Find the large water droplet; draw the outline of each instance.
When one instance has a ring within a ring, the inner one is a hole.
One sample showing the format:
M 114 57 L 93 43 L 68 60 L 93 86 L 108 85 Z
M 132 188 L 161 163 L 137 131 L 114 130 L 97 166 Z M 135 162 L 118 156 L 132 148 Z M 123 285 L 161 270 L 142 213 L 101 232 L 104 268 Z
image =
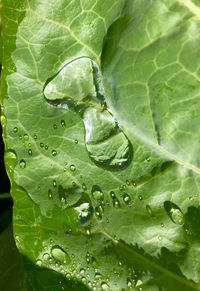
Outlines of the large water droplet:
M 8 168 L 9 173 L 12 174 L 17 163 L 17 158 L 16 154 L 12 151 L 9 151 L 9 150 L 5 152 L 4 157 L 4 158 L 6 162 L 6 164 Z
M 52 257 L 57 261 L 58 261 L 62 264 L 69 264 L 70 262 L 71 261 L 69 256 L 66 251 L 64 251 L 61 247 L 57 246 L 53 246 L 55 247 L 52 247 L 51 252 Z
M 169 201 L 167 201 L 164 203 L 164 207 L 167 213 L 172 221 L 177 224 L 182 225 L 184 224 L 184 216 L 182 212 L 179 207 L 175 204 Z
M 85 57 L 82 57 L 71 62 L 63 67 L 46 85 L 44 89 L 44 96 L 46 101 L 51 105 L 59 108 L 61 107 L 78 113 L 83 119 L 86 136 L 85 140 L 87 149 L 90 157 L 98 166 L 103 167 L 108 170 L 121 170 L 127 166 L 131 160 L 132 152 L 130 143 L 112 114 L 110 110 L 107 109 L 105 94 L 103 86 L 101 73 L 97 64 L 89 58 Z

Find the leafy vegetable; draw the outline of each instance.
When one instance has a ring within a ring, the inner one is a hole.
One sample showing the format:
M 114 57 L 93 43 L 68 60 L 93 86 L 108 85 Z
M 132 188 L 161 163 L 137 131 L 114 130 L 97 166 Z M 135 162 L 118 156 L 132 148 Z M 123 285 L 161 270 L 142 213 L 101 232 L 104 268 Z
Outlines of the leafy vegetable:
M 4 130 L 4 139 L 6 147 L 5 160 L 12 186 L 12 194 L 14 201 L 14 233 L 17 246 L 23 257 L 26 275 L 33 290 L 199 290 L 200 262 L 199 195 L 200 183 L 199 152 L 200 148 L 199 107 L 200 72 L 199 67 L 200 17 L 200 5 L 197 1 L 185 0 L 118 0 L 114 1 L 74 0 L 50 0 L 20 1 L 3 0 L 3 45 L 2 98 L 3 110 L 1 120 Z

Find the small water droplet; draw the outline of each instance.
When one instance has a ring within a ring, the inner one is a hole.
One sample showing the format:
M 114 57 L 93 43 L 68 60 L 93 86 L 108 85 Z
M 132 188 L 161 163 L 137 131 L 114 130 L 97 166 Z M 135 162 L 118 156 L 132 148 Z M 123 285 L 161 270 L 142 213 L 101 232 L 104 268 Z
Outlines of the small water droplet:
M 123 198 L 124 202 L 129 205 L 131 203 L 131 199 L 129 195 L 126 193 L 124 193 Z
M 28 151 L 28 155 L 32 156 L 32 150 L 30 148 Z
M 113 205 L 115 208 L 119 208 L 120 207 L 120 203 L 113 190 L 112 192 L 111 190 L 110 195 L 113 201 Z
M 66 201 L 65 197 L 61 197 L 60 202 L 62 206 L 65 206 L 66 205 Z
M 144 198 L 140 195 L 138 195 L 139 200 L 142 201 L 143 199 Z
M 153 213 L 151 207 L 148 205 L 146 205 L 146 208 L 148 215 L 152 217 L 153 215 Z
M 70 170 L 74 172 L 76 169 L 75 165 L 70 165 Z
M 54 188 L 57 187 L 57 183 L 56 180 L 53 180 L 53 186 Z
M 53 246 L 51 250 L 51 254 L 54 259 L 62 264 L 69 264 L 70 262 L 71 261 L 69 256 L 65 250 L 64 250 L 59 246 Z
M 43 148 L 44 147 L 44 143 L 40 143 L 40 147 Z
M 31 143 L 29 141 L 28 146 L 31 147 Z
M 64 127 L 66 126 L 64 125 L 66 125 L 64 120 L 61 120 L 61 126 Z
M 57 154 L 57 151 L 56 150 L 52 150 L 52 153 L 51 153 L 54 158 Z
M 37 139 L 37 135 L 35 133 L 34 135 L 34 139 L 36 140 Z
M 48 145 L 45 145 L 45 150 L 48 150 Z
M 102 191 L 99 186 L 95 185 L 92 187 L 92 196 L 96 201 L 101 200 L 102 200 L 104 196 Z
M 24 134 L 24 140 L 27 141 L 29 140 L 29 138 L 28 134 Z
M 13 130 L 14 133 L 17 133 L 18 132 L 18 128 L 16 127 L 14 127 Z
M 74 140 L 75 144 L 78 144 L 78 140 L 76 139 Z
M 90 23 L 89 25 L 90 27 L 94 27 L 94 23 Z
M 130 181 L 128 180 L 126 180 L 126 183 L 129 187 L 130 185 Z
M 36 265 L 40 267 L 42 266 L 42 262 L 39 258 L 36 262 Z
M 85 183 L 83 183 L 82 186 L 82 188 L 84 191 L 87 190 Z
M 84 203 L 79 206 L 75 208 L 79 213 L 79 218 L 81 223 L 83 224 L 87 223 L 93 214 L 94 211 L 92 205 L 91 205 L 88 203 Z
M 164 225 L 165 224 L 161 223 L 161 227 L 164 227 Z
M 135 188 L 137 185 L 135 181 L 132 181 L 132 184 Z
M 0 118 L 1 118 L 1 122 L 2 128 L 5 128 L 6 124 L 6 119 L 4 115 L 0 115 L 2 116 Z
M 101 287 L 103 291 L 109 291 L 110 289 L 109 285 L 107 283 L 103 282 L 102 281 Z
M 53 194 L 51 190 L 49 188 L 48 193 L 48 197 L 49 199 L 53 199 Z
M 55 124 L 53 124 L 53 128 L 56 129 L 57 129 L 57 125 Z
M 149 158 L 148 156 L 146 159 L 147 162 L 150 162 L 151 160 L 150 156 Z
M 158 235 L 158 239 L 161 241 L 162 240 L 162 236 L 160 235 Z
M 24 169 L 26 167 L 26 163 L 24 159 L 21 159 L 19 163 L 21 169 Z
M 66 167 L 64 167 L 63 170 L 65 173 L 67 171 Z
M 83 275 L 84 275 L 85 271 L 84 268 L 81 268 L 80 270 L 80 274 Z
M 193 201 L 193 197 L 191 195 L 189 198 L 190 201 Z

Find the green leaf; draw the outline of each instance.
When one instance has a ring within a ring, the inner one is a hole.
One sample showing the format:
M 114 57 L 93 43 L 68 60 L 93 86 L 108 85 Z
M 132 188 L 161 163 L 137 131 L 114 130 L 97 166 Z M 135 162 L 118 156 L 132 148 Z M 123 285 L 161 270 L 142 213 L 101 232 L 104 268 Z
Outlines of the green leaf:
M 166 0 L 131 0 L 103 1 L 97 0 L 19 1 L 3 0 L 3 69 L 2 83 L 3 107 L 2 120 L 6 150 L 5 156 L 7 171 L 11 180 L 14 203 L 14 230 L 17 246 L 24 259 L 25 267 L 33 290 L 44 290 L 47 282 L 52 278 L 52 284 L 48 283 L 49 290 L 75 289 L 106 290 L 199 290 L 200 262 L 199 198 L 200 180 L 199 156 L 200 144 L 199 121 L 200 117 L 199 82 L 200 4 L 196 1 Z

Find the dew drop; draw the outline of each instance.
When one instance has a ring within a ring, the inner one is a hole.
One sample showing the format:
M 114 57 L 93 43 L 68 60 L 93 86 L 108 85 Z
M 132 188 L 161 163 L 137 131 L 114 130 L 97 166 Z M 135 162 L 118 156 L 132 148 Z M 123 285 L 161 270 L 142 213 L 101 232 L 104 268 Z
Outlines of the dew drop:
M 158 238 L 161 242 L 162 238 L 160 235 L 159 236 L 158 234 Z
M 113 190 L 112 192 L 111 190 L 110 195 L 113 201 L 113 205 L 115 208 L 119 208 L 120 207 L 120 203 Z
M 65 168 L 64 166 L 63 171 L 66 172 L 67 170 L 66 166 Z
M 54 188 L 57 187 L 57 183 L 56 180 L 53 180 L 53 186 Z
M 28 151 L 28 155 L 32 156 L 32 150 L 30 148 Z
M 24 159 L 21 159 L 19 163 L 20 168 L 23 169 L 26 167 L 26 163 Z
M 74 142 L 76 143 L 74 144 L 78 144 L 78 140 L 76 138 Z
M 168 215 L 172 221 L 176 224 L 183 225 L 184 223 L 184 216 L 182 212 L 179 207 L 175 204 L 169 201 L 165 201 L 164 206 L 165 209 Z
M 55 123 L 53 126 L 54 129 L 57 129 L 57 125 Z
M 148 215 L 152 217 L 153 215 L 152 208 L 148 205 L 146 205 L 146 208 Z
M 61 126 L 63 127 L 67 126 L 66 125 L 64 120 L 61 120 Z
M 66 251 L 64 251 L 61 247 L 57 246 L 53 246 L 51 250 L 51 254 L 54 259 L 62 264 L 69 264 L 70 262 L 71 261 L 69 256 Z
M 40 147 L 43 148 L 44 147 L 44 143 L 40 143 Z
M 93 210 L 93 206 L 88 203 L 84 203 L 79 206 L 75 208 L 79 213 L 79 218 L 81 223 L 83 224 L 87 223 L 92 216 L 94 211 Z
M 94 27 L 94 24 L 92 23 L 89 24 L 90 27 Z
M 51 190 L 49 188 L 48 193 L 48 197 L 49 199 L 53 199 L 53 194 Z
M 36 140 L 37 139 L 37 135 L 35 133 L 34 135 L 34 139 Z
M 103 291 L 109 291 L 110 288 L 108 284 L 104 282 L 102 282 L 101 287 Z
M 14 127 L 13 130 L 14 133 L 17 133 L 18 132 L 18 128 L 16 127 Z
M 0 118 L 1 118 L 1 122 L 2 128 L 5 128 L 6 124 L 6 119 L 4 115 L 0 115 L 2 116 Z
M 92 196 L 94 199 L 94 200 L 98 201 L 99 200 L 103 200 L 103 198 L 104 196 L 102 191 L 99 186 L 95 185 L 92 187 Z
M 83 183 L 82 186 L 82 188 L 84 191 L 87 190 L 85 183 Z
M 146 159 L 147 162 L 150 162 L 151 160 L 150 156 L 149 158 L 148 156 Z
M 29 140 L 29 138 L 28 134 L 24 134 L 24 140 L 27 141 Z
M 80 270 L 80 274 L 83 275 L 85 274 L 85 272 L 84 268 L 81 268 Z
M 76 169 L 75 165 L 70 165 L 70 169 L 73 173 Z
M 6 151 L 4 155 L 4 159 L 6 160 L 7 164 L 8 170 L 10 174 L 13 173 L 15 167 L 17 163 L 17 158 L 16 154 L 12 151 Z
M 129 205 L 130 205 L 131 201 L 131 199 L 129 195 L 125 193 L 124 192 L 123 198 L 124 202 Z
M 36 265 L 40 267 L 42 266 L 42 262 L 39 258 L 36 262 Z
M 144 198 L 140 195 L 138 195 L 139 200 L 142 201 L 143 199 Z
M 48 150 L 48 145 L 45 145 L 45 150 Z
M 52 153 L 53 158 L 54 157 L 57 155 L 57 151 L 56 150 L 52 150 L 51 155 Z
M 62 206 L 65 206 L 66 205 L 66 201 L 65 197 L 61 197 L 60 202 Z
M 49 261 L 50 257 L 51 256 L 47 253 L 46 252 L 43 256 L 43 260 L 45 261 Z

